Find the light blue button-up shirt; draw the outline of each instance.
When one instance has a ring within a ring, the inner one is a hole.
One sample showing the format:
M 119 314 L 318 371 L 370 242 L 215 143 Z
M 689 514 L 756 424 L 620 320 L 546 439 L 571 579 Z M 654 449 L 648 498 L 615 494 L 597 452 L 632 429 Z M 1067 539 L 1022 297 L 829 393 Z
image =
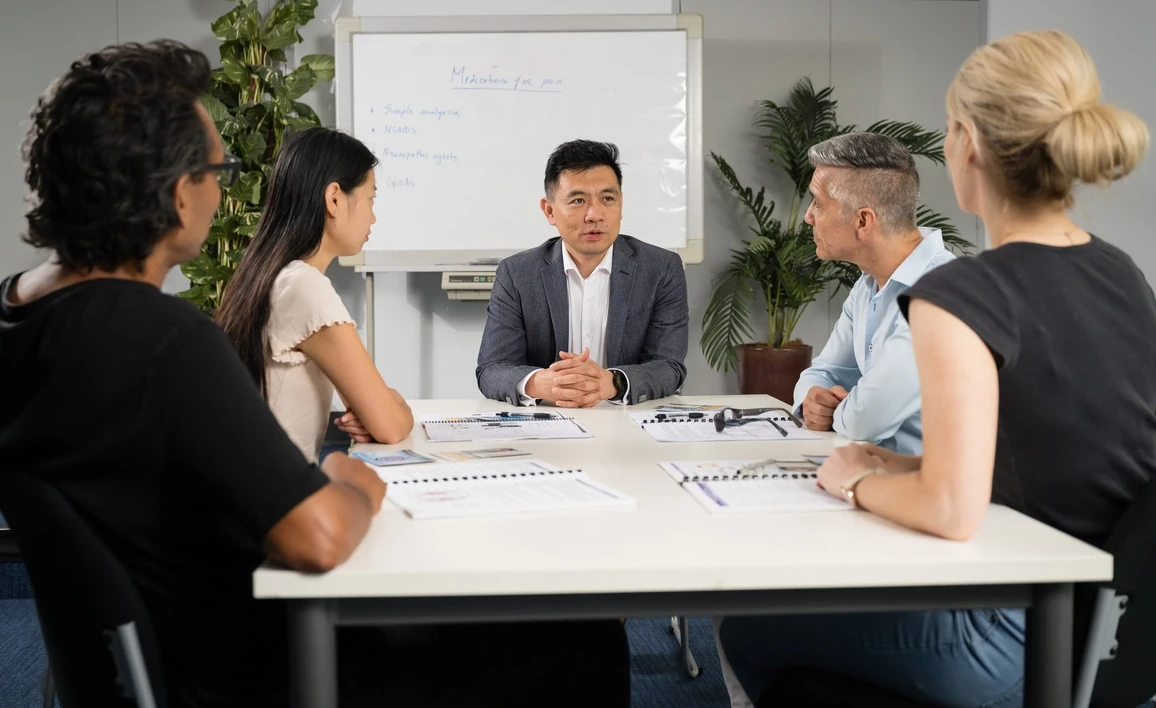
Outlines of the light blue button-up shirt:
M 954 255 L 945 249 L 940 230 L 920 228 L 923 240 L 898 267 L 881 290 L 873 277 L 864 274 L 853 287 L 844 303 L 841 315 L 827 343 L 810 368 L 803 372 L 794 390 L 794 406 L 799 409 L 809 390 L 815 386 L 830 388 L 839 384 L 850 393 L 835 409 L 833 425 L 835 431 L 851 439 L 872 442 L 902 454 L 922 454 L 922 436 L 920 392 L 909 327 L 897 304 L 897 296 L 913 285 L 924 273 L 953 259 Z

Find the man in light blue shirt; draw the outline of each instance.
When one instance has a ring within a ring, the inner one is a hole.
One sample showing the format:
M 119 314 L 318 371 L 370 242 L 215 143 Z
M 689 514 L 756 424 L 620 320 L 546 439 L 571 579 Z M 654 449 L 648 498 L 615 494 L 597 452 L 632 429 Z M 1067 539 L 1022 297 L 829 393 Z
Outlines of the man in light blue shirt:
M 833 138 L 810 148 L 809 158 L 816 171 L 809 187 L 813 200 L 804 218 L 813 228 L 818 256 L 823 259 L 846 261 L 858 266 L 864 273 L 848 295 L 835 328 L 822 352 L 801 376 L 794 390 L 795 407 L 811 430 L 833 430 L 851 439 L 871 442 L 903 454 L 922 454 L 920 392 L 908 324 L 899 311 L 896 298 L 928 271 L 955 258 L 944 246 L 941 231 L 916 228 L 919 179 L 911 153 L 896 139 L 871 133 L 852 133 Z

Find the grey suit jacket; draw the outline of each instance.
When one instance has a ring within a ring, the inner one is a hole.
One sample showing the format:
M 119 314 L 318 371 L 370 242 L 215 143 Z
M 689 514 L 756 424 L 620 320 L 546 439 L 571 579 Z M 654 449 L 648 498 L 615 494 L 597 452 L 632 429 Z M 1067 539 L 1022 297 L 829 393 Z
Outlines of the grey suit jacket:
M 607 361 L 598 363 L 605 368 L 618 368 L 629 378 L 629 404 L 674 394 L 682 386 L 686 375 L 684 361 L 688 346 L 688 312 L 686 280 L 679 255 L 625 235 L 618 235 L 612 256 L 606 341 Z M 563 266 L 561 238 L 555 237 L 538 247 L 508 257 L 499 264 L 489 304 L 476 372 L 480 391 L 487 397 L 518 405 L 517 384 L 535 369 L 549 367 L 569 345 L 569 306 L 567 281 Z

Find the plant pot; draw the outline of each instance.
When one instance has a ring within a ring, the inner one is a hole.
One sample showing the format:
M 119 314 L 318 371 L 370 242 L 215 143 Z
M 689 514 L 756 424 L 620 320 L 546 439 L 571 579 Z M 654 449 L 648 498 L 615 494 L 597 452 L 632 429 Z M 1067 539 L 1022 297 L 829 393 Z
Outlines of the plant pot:
M 774 348 L 761 344 L 743 344 L 740 353 L 740 367 L 739 371 L 741 394 L 767 394 L 789 405 L 793 403 L 793 394 L 794 388 L 802 372 L 812 364 L 812 346 L 803 344 L 785 348 Z

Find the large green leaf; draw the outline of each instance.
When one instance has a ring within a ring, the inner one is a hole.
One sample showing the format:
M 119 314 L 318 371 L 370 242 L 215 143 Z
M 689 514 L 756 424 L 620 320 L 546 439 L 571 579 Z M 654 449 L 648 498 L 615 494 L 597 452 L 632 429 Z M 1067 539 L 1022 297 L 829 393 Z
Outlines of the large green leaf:
M 293 0 L 293 4 L 295 5 L 298 24 L 303 25 L 314 19 L 316 10 L 318 6 L 318 0 Z
M 261 194 L 264 181 L 263 173 L 259 172 L 246 172 L 241 175 L 233 186 L 229 188 L 229 195 L 238 201 L 247 202 L 253 204 L 257 204 L 261 203 Z
M 275 50 L 285 48 L 302 40 L 297 31 L 297 25 L 295 19 L 291 17 L 277 24 L 269 26 L 262 32 L 260 43 L 268 50 Z
M 236 150 L 238 157 L 248 164 L 254 165 L 258 165 L 264 161 L 267 147 L 266 139 L 262 133 L 258 132 L 251 132 L 239 137 Z
M 299 25 L 305 25 L 314 18 L 318 0 L 279 0 L 269 9 L 265 24 L 266 28 L 289 22 Z
M 294 0 L 277 0 L 272 7 L 268 9 L 262 27 L 263 31 L 268 32 L 271 27 L 288 24 L 296 25 L 298 9 Z
M 240 135 L 244 133 L 250 129 L 250 123 L 243 116 L 229 115 L 219 124 L 218 129 L 223 138 L 230 139 Z
M 222 42 L 219 51 L 219 57 L 223 60 L 227 58 L 240 61 L 243 57 L 244 53 L 244 45 L 242 41 L 236 39 Z
M 334 78 L 335 72 L 335 60 L 333 56 L 328 54 L 313 54 L 304 56 L 300 60 L 300 64 L 308 66 L 314 73 L 318 82 L 329 82 Z
M 221 64 L 220 71 L 220 75 L 231 84 L 240 87 L 244 87 L 248 85 L 250 81 L 250 73 L 243 62 L 235 59 L 223 58 Z
M 292 104 L 293 111 L 300 117 L 309 121 L 314 125 L 320 125 L 320 120 L 315 111 L 305 103 L 294 101 Z
M 292 100 L 299 98 L 309 91 L 317 81 L 316 75 L 308 65 L 301 65 L 284 78 L 284 90 L 287 97 Z
M 238 39 L 240 35 L 241 21 L 245 14 L 246 10 L 245 6 L 242 4 L 220 16 L 210 24 L 210 28 L 214 36 L 219 40 L 225 42 Z

